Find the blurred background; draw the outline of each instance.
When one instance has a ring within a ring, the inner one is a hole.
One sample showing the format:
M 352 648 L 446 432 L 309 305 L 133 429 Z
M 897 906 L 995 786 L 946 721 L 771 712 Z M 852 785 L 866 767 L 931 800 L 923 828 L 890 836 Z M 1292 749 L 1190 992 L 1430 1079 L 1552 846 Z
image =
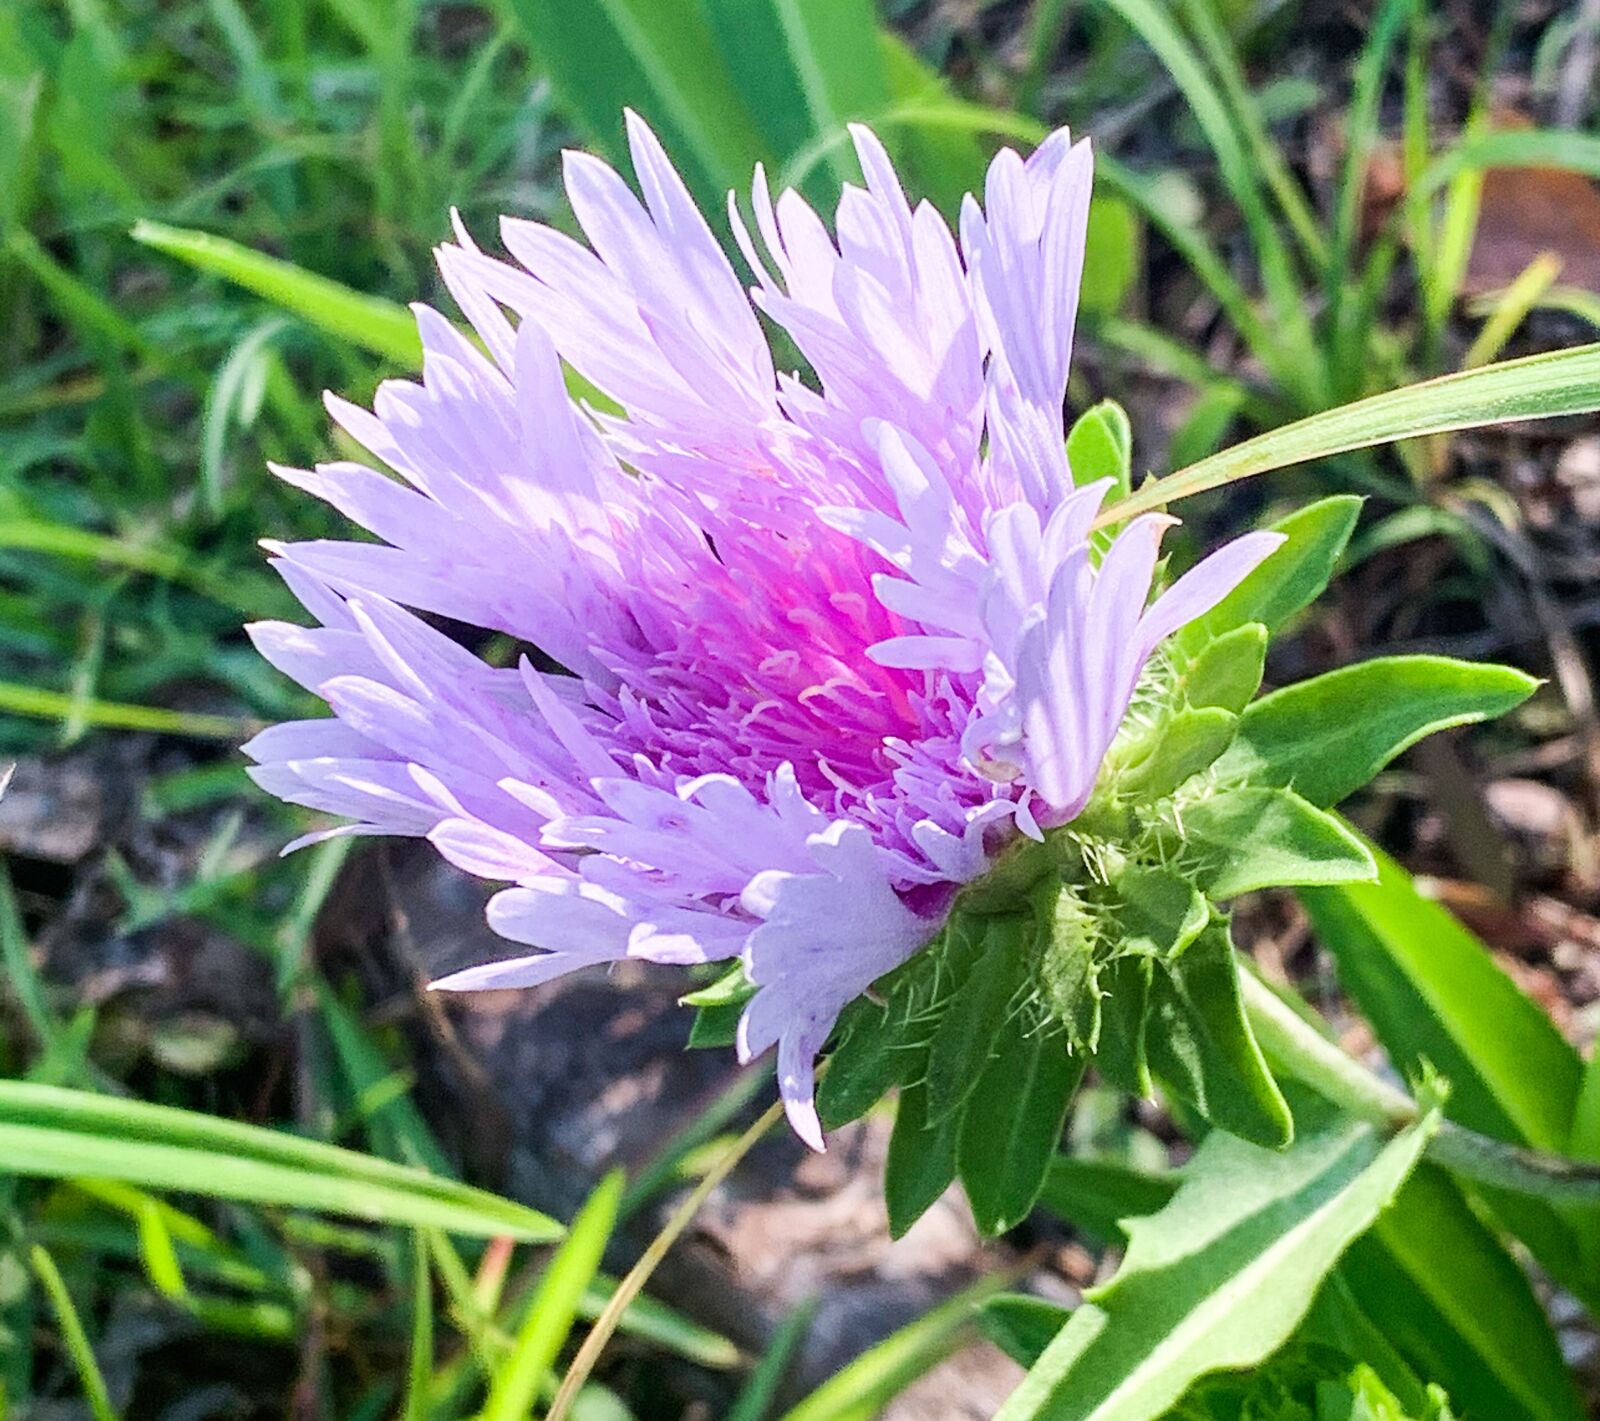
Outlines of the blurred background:
M 407 846 L 332 842 L 282 861 L 277 850 L 310 822 L 251 789 L 236 748 L 259 724 L 305 712 L 305 697 L 254 656 L 240 623 L 294 611 L 263 565 L 258 539 L 333 535 L 334 517 L 266 472 L 334 454 L 320 391 L 362 400 L 415 356 L 402 302 L 448 304 L 430 257 L 454 210 L 486 246 L 501 212 L 572 226 L 558 183 L 564 146 L 620 154 L 624 104 L 649 117 L 715 221 L 756 164 L 827 211 L 856 172 L 842 124 L 867 119 L 896 153 L 908 188 L 951 215 L 1001 142 L 1027 148 L 1060 123 L 1094 136 L 1099 166 L 1071 403 L 1114 397 L 1132 412 L 1137 470 L 1170 471 L 1238 438 L 1381 389 L 1503 357 L 1600 339 L 1600 4 L 1549 0 L 889 0 L 10 0 L 0 8 L 0 768 L 16 766 L 0 808 L 0 1076 L 82 1086 L 287 1129 L 500 1188 L 565 1220 L 613 1163 L 631 1179 L 605 1266 L 620 1269 L 767 1084 L 719 1052 L 685 1053 L 676 979 L 640 973 L 443 1006 L 418 990 L 433 974 L 491 955 L 478 888 Z M 1549 684 L 1516 718 L 1404 759 L 1352 810 L 1585 1050 L 1600 1024 L 1600 733 L 1592 682 L 1600 617 L 1600 433 L 1579 419 L 1492 430 L 1327 462 L 1197 501 L 1185 511 L 1189 551 L 1318 492 L 1368 494 L 1361 528 L 1331 593 L 1277 649 L 1268 679 L 1288 679 L 1382 651 L 1432 650 L 1523 665 Z M 81 1415 L 86 1371 L 30 1249 L 43 1247 L 98 1358 L 98 1417 L 466 1415 L 512 1346 L 538 1260 L 497 1246 L 433 1258 L 442 1293 L 432 1346 L 417 1351 L 417 1279 L 432 1276 L 406 1235 L 96 1183 L 0 1181 L 0 1415 Z M 1020 1371 L 973 1327 L 959 1290 L 1017 1276 L 1063 1302 L 1104 1272 L 1118 1212 L 1069 1161 L 1037 1216 L 1006 1241 L 981 1247 L 953 1201 L 891 1247 L 878 1194 L 885 1122 L 867 1119 L 820 1160 L 773 1139 L 718 1193 L 604 1360 L 584 1403 L 592 1416 L 942 1417 L 991 1415 Z M 1252 907 L 1241 933 L 1268 974 L 1297 981 L 1366 1053 L 1380 1042 L 1340 994 L 1330 951 L 1287 895 Z M 1091 1088 L 1074 1114 L 1070 1151 L 1132 1188 L 1182 1154 L 1166 1117 Z M 1593 1338 L 1555 1299 L 1569 1360 L 1593 1368 Z M 821 1380 L 887 1337 L 833 1392 Z

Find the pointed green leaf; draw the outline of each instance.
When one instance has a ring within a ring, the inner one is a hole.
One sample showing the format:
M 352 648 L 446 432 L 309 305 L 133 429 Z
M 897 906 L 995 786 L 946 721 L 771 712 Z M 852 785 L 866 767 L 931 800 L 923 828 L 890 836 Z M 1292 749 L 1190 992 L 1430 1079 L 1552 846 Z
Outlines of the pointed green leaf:
M 1171 958 L 1186 949 L 1205 928 L 1211 915 L 1202 895 L 1188 880 L 1168 870 L 1142 865 L 1130 865 L 1113 877 L 1107 886 L 1116 902 L 1108 914 L 1115 937 L 1113 944 L 1115 952 Z
M 1289 1109 L 1263 1058 L 1244 1013 L 1237 981 L 1238 967 L 1225 923 L 1217 919 L 1186 951 L 1173 960 L 1154 959 L 1144 1042 L 1150 1069 L 1168 1087 L 1216 1127 L 1272 1149 L 1288 1145 L 1295 1132 Z
M 890 1139 L 885 1172 L 884 1191 L 891 1235 L 900 1238 L 936 1202 L 955 1179 L 955 1145 L 961 1117 L 955 1114 L 938 1121 L 931 1120 L 926 1086 L 919 1081 L 901 1089 L 895 1125 Z
M 1070 1319 L 1071 1309 L 1033 1295 L 1008 1293 L 994 1296 L 985 1302 L 979 1313 L 979 1325 L 984 1335 L 1021 1366 L 1031 1367 Z
M 1223 900 L 1271 886 L 1320 885 L 1370 880 L 1377 871 L 1364 843 L 1335 816 L 1317 808 L 1289 789 L 1246 788 L 1212 794 L 1182 812 L 1180 831 L 1182 865 L 1213 900 Z
M 1442 906 L 1422 896 L 1403 867 L 1373 848 L 1380 875 L 1373 884 L 1301 891 L 1319 940 L 1334 956 L 1343 982 L 1401 1072 L 1414 1075 L 1427 1063 L 1452 1083 L 1445 1114 L 1474 1130 L 1511 1143 L 1558 1153 L 1565 1149 L 1581 1090 L 1582 1060 L 1539 1005 L 1523 993 L 1494 961 L 1487 947 Z M 1594 1256 L 1577 1243 L 1584 1212 L 1498 1191 L 1481 1190 L 1503 1223 L 1525 1241 L 1544 1267 L 1584 1299 L 1600 1300 L 1600 1276 Z
M 871 1421 L 885 1412 L 889 1402 L 911 1383 L 961 1347 L 969 1335 L 976 1308 L 1002 1285 L 1003 1274 L 983 1278 L 872 1347 L 830 1377 L 782 1417 L 780 1421 Z
M 997 1421 L 1154 1421 L 1177 1403 L 1194 1381 L 1212 1371 L 1256 1365 L 1290 1337 L 1340 1256 L 1378 1218 L 1401 1188 L 1436 1125 L 1432 1116 L 1386 1143 L 1371 1127 L 1346 1121 L 1326 1124 L 1280 1154 L 1219 1133 L 1206 1137 L 1187 1169 L 1177 1195 L 1160 1213 L 1130 1222 L 1128 1251 L 1116 1277 L 1081 1306 L 998 1414 Z
M 614 1170 L 602 1179 L 573 1220 L 568 1236 L 549 1260 L 527 1304 L 512 1352 L 493 1372 L 489 1393 L 481 1413 L 481 1421 L 522 1421 L 529 1416 L 578 1315 L 582 1298 L 595 1279 L 614 1226 L 625 1178 L 621 1170 Z
M 1124 1220 L 1156 1212 L 1167 1203 L 1180 1185 L 1176 1174 L 1147 1172 L 1116 1159 L 1060 1155 L 1052 1162 L 1036 1205 L 1105 1246 L 1125 1241 Z
M 1108 496 L 1112 498 L 1125 495 L 1130 485 L 1132 440 L 1131 427 L 1126 411 L 1114 401 L 1107 400 L 1094 405 L 1075 421 L 1067 437 L 1067 456 L 1074 483 L 1081 486 L 1108 478 L 1115 481 Z
M 1175 689 L 1192 708 L 1214 707 L 1241 714 L 1256 695 L 1263 676 L 1268 639 L 1268 628 L 1260 622 L 1247 622 L 1208 641 L 1180 675 Z
M 1348 1253 L 1339 1270 L 1364 1313 L 1421 1375 L 1447 1381 L 1452 1398 L 1468 1417 L 1494 1417 L 1498 1421 L 1579 1421 L 1583 1414 L 1553 1329 L 1525 1274 L 1445 1174 L 1425 1163 L 1413 1174 L 1391 1208 Z
M 1320 942 L 1336 959 L 1341 979 L 1404 1075 L 1414 1075 L 1426 1060 L 1450 1081 L 1445 1113 L 1473 1130 L 1550 1152 L 1564 1151 L 1582 1079 L 1583 1063 L 1544 1010 L 1517 987 L 1494 961 L 1488 948 L 1442 905 L 1423 897 L 1405 869 L 1376 847 L 1368 845 L 1379 872 L 1374 883 L 1301 892 Z
M 1285 536 L 1285 542 L 1251 572 L 1221 603 L 1178 633 L 1179 646 L 1192 654 L 1214 639 L 1255 621 L 1264 625 L 1270 634 L 1279 630 L 1290 617 L 1312 603 L 1326 587 L 1354 529 L 1363 500 L 1353 495 L 1336 495 L 1311 504 L 1266 526 Z
M 1165 798 L 1194 775 L 1206 770 L 1227 749 L 1237 730 L 1240 718 L 1234 713 L 1214 706 L 1180 711 L 1164 719 L 1142 743 L 1133 747 L 1136 752 L 1148 743 L 1148 753 L 1118 773 L 1115 782 L 1116 794 L 1123 799 L 1152 801 Z
M 957 1110 L 977 1086 L 998 1040 L 1002 1040 L 1008 1019 L 1017 1014 L 1034 928 L 1032 920 L 1020 914 L 989 917 L 984 925 L 981 955 L 942 1013 L 929 1044 L 925 1079 L 929 1118 L 937 1123 Z
M 1096 1069 L 1105 1080 L 1136 1097 L 1149 1098 L 1153 1092 L 1146 1048 L 1147 1020 L 1153 971 L 1151 957 L 1134 953 L 1116 958 L 1100 972 L 1099 1031 L 1094 1057 Z
M 823 1128 L 829 1132 L 861 1117 L 895 1086 L 903 1083 L 909 1071 L 917 1067 L 923 1053 L 915 1049 L 902 1024 L 889 1007 L 862 998 L 851 1004 L 841 1019 L 842 1036 L 831 1056 L 829 1068 L 818 1084 L 816 1103 Z
M 708 985 L 679 997 L 680 1004 L 696 1008 L 688 1040 L 689 1048 L 722 1048 L 732 1045 L 736 1039 L 738 1023 L 746 1006 L 756 991 L 740 963 Z
M 1042 1027 L 1027 1013 L 1013 1010 L 1000 1029 L 993 1054 L 967 1104 L 957 1146 L 958 1171 L 980 1232 L 995 1236 L 1018 1224 L 1030 1212 L 1060 1142 L 1068 1106 L 1085 1068 L 1085 1057 L 1070 1055 L 1065 1034 L 1056 1026 Z
M 1427 735 L 1446 728 L 1483 721 L 1506 713 L 1527 698 L 1539 683 L 1509 667 L 1473 664 L 1435 656 L 1401 656 L 1374 659 L 1295 684 L 1260 699 L 1246 709 L 1235 742 L 1215 765 L 1220 781 L 1290 787 L 1314 805 L 1329 808 L 1360 788 L 1397 755 Z

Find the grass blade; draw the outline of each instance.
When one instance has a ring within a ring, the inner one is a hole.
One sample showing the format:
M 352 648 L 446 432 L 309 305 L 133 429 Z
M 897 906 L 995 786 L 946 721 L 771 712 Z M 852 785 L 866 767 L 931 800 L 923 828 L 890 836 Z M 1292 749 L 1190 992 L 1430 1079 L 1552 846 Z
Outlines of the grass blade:
M 525 1421 L 576 1319 L 581 1301 L 594 1279 L 613 1229 L 624 1182 L 622 1171 L 613 1171 L 602 1180 L 574 1219 L 565 1242 L 552 1257 L 528 1303 L 514 1351 L 494 1377 L 480 1421 Z
M 1095 522 L 1099 527 L 1229 483 L 1304 462 L 1413 437 L 1510 422 L 1600 411 L 1600 342 L 1460 372 L 1391 391 L 1311 417 L 1241 443 L 1168 476 L 1148 482 L 1134 494 L 1105 510 Z
M 1286 246 L 1262 197 L 1257 165 L 1241 140 L 1240 125 L 1198 56 L 1168 12 L 1153 0 L 1102 0 L 1153 49 L 1181 91 L 1216 158 L 1224 182 L 1240 210 L 1260 264 L 1264 288 L 1273 310 L 1275 330 L 1266 345 L 1251 347 L 1265 365 L 1282 372 L 1281 378 L 1304 404 L 1322 405 L 1323 374 L 1301 291 Z
M 94 1421 L 118 1421 L 118 1415 L 111 1403 L 106 1386 L 79 1316 L 54 1261 L 44 1248 L 35 1245 L 30 1255 L 33 1268 L 50 1301 L 65 1345 L 83 1388 Z
M 397 365 L 414 370 L 421 362 L 421 345 L 411 313 L 404 306 L 352 290 L 342 284 L 214 234 L 141 220 L 130 231 L 134 240 L 176 258 L 201 271 L 221 277 L 298 316 L 317 329 L 369 351 Z
M 414 1288 L 411 1345 L 409 1350 L 406 1389 L 401 1421 L 427 1421 L 429 1414 L 429 1389 L 432 1377 L 434 1341 L 432 1277 L 425 1234 L 417 1229 L 413 1234 L 412 1262 Z
M 808 1331 L 816 1311 L 816 1300 L 809 1299 L 796 1306 L 776 1329 L 767 1348 L 727 1412 L 724 1421 L 763 1421 L 793 1357 Z
M 32 1177 L 117 1179 L 145 1187 L 339 1214 L 376 1222 L 430 1226 L 479 1237 L 507 1234 L 533 1242 L 560 1237 L 561 1227 L 543 1214 L 507 1199 L 414 1169 L 319 1142 L 186 1110 L 19 1081 L 0 1081 L 0 1159 L 6 1172 Z
M 564 1421 L 603 1351 L 627 1310 L 659 1264 L 710 1195 L 783 1114 L 783 1104 L 780 1100 L 762 1114 L 717 1160 L 669 1218 L 630 1271 L 623 1278 L 566 1372 L 547 1415 L 547 1421 Z
M 261 728 L 257 722 L 241 718 L 84 698 L 31 686 L 0 681 L 0 710 L 35 718 L 65 722 L 77 716 L 83 724 L 223 741 L 234 744 L 242 743 Z
M 1488 364 L 1498 355 L 1529 313 L 1541 300 L 1559 276 L 1562 264 L 1560 256 L 1546 252 L 1535 258 L 1493 302 L 1488 317 L 1463 358 L 1461 369 L 1476 369 Z
M 870 1421 L 882 1412 L 887 1403 L 919 1377 L 957 1350 L 976 1319 L 976 1308 L 986 1298 L 1008 1284 L 1007 1275 L 997 1274 L 979 1281 L 858 1356 L 783 1416 L 783 1421 Z
M 622 109 L 633 107 L 650 120 L 707 212 L 719 214 L 729 189 L 747 186 L 755 163 L 771 156 L 752 115 L 741 98 L 702 8 L 688 0 L 512 0 L 512 5 L 565 110 L 614 161 L 625 158 Z

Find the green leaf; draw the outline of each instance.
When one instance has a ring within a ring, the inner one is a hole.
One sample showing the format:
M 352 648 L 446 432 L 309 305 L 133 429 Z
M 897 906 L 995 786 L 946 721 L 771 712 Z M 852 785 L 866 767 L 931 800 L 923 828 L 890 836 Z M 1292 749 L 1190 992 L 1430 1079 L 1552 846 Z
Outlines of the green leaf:
M 897 1115 L 889 1144 L 885 1171 L 884 1192 L 891 1236 L 899 1239 L 944 1193 L 956 1176 L 955 1148 L 960 1115 L 948 1115 L 940 1121 L 931 1118 L 926 1086 L 920 1081 L 901 1089 Z
M 564 1242 L 550 1259 L 530 1297 L 512 1352 L 495 1370 L 481 1415 L 482 1421 L 526 1421 L 578 1315 L 581 1301 L 595 1279 L 615 1222 L 625 1176 L 616 1169 L 603 1178 L 574 1219 Z
M 1558 1153 L 1566 1149 L 1581 1090 L 1584 1065 L 1541 1007 L 1524 994 L 1495 963 L 1487 947 L 1444 908 L 1422 896 L 1402 866 L 1373 848 L 1380 875 L 1374 884 L 1301 891 L 1319 941 L 1335 957 L 1342 982 L 1373 1027 L 1397 1068 L 1410 1076 L 1435 1068 L 1452 1084 L 1444 1113 L 1468 1128 L 1507 1142 Z M 1546 1269 L 1586 1300 L 1600 1300 L 1600 1276 L 1594 1257 L 1578 1244 L 1586 1218 L 1580 1208 L 1555 1209 L 1542 1201 L 1481 1189 L 1503 1223 L 1525 1241 Z
M 1175 690 L 1194 708 L 1216 707 L 1240 715 L 1255 696 L 1261 684 L 1269 635 L 1267 627 L 1259 622 L 1246 622 L 1208 641 L 1180 675 Z
M 627 162 L 622 111 L 633 107 L 649 121 L 706 212 L 720 216 L 729 191 L 746 189 L 756 163 L 773 159 L 754 118 L 743 101 L 702 7 L 690 0 L 512 0 L 515 10 L 564 110 L 616 164 Z
M 344 1215 L 382 1223 L 430 1226 L 482 1238 L 505 1234 L 532 1242 L 559 1237 L 561 1227 L 546 1216 L 515 1202 L 418 1170 L 299 1137 L 184 1110 L 19 1081 L 0 1081 L 0 1171 L 34 1177 L 115 1179 L 146 1187 Z
M 1375 846 L 1368 846 L 1379 872 L 1374 883 L 1301 891 L 1319 940 L 1337 961 L 1340 977 L 1403 1074 L 1415 1076 L 1426 1060 L 1451 1083 L 1445 1114 L 1476 1131 L 1551 1152 L 1565 1150 L 1583 1075 L 1582 1061 L 1541 1007 L 1523 993 L 1494 961 L 1487 947 L 1442 906 L 1422 896 L 1406 870 Z
M 1234 745 L 1215 763 L 1219 781 L 1290 787 L 1315 806 L 1331 807 L 1361 787 L 1397 755 L 1427 735 L 1450 727 L 1480 722 L 1506 713 L 1530 696 L 1539 683 L 1523 673 L 1507 667 L 1478 665 L 1435 656 L 1383 657 L 1331 672 L 1274 692 L 1246 708 Z
M 790 93 L 789 76 L 777 77 L 786 68 L 801 98 L 804 130 L 777 150 L 786 157 L 798 150 L 808 138 L 841 130 L 849 121 L 872 118 L 886 107 L 889 93 L 880 57 L 878 21 L 871 0 L 767 0 L 763 5 L 746 0 L 710 0 L 714 25 L 721 16 L 727 54 L 750 112 L 763 122 L 773 123 L 774 97 Z M 832 197 L 840 182 L 859 181 L 859 170 L 852 149 L 845 144 L 833 149 Z M 753 21 L 766 29 L 769 14 L 780 43 L 771 49 L 760 45 L 750 30 Z M 782 130 L 787 136 L 800 126 L 786 121 Z
M 738 1025 L 744 1011 L 743 1003 L 724 1002 L 696 1008 L 690 1027 L 687 1044 L 690 1049 L 722 1049 L 734 1045 L 737 1039 Z
M 1319 414 L 1241 443 L 1170 475 L 1146 483 L 1138 492 L 1105 510 L 1096 523 L 1100 526 L 1256 475 L 1316 459 L 1409 438 L 1517 421 L 1600 411 L 1600 343 L 1500 363 L 1419 383 Z
M 744 1360 L 739 1348 L 725 1336 L 697 1323 L 673 1308 L 647 1294 L 641 1294 L 630 1300 L 617 1325 L 617 1334 L 638 1339 L 709 1369 L 730 1370 L 740 1367 Z M 618 1282 L 602 1273 L 597 1273 L 579 1301 L 577 1316 L 586 1321 L 597 1321 L 615 1294 Z M 618 1221 L 626 1219 L 629 1189 L 624 1193 L 617 1212 Z
M 1317 598 L 1328 584 L 1359 518 L 1363 499 L 1353 495 L 1338 495 L 1317 501 L 1267 525 L 1268 530 L 1284 534 L 1285 542 L 1251 572 L 1234 590 L 1209 612 L 1188 625 L 1177 635 L 1178 644 L 1192 655 L 1212 641 L 1251 623 L 1262 623 L 1270 635 Z
M 915 178 L 914 191 L 923 195 L 951 220 L 956 220 L 964 193 L 981 189 L 988 158 L 972 128 L 924 122 L 904 125 L 899 147 Z M 932 116 L 956 103 L 942 76 L 922 61 L 913 48 L 889 28 L 879 33 L 879 49 L 885 80 L 896 112 Z
M 1010 1017 L 1017 1015 L 1035 925 L 1029 918 L 1014 913 L 985 920 L 981 952 L 940 1017 L 929 1043 L 925 1079 L 928 1119 L 939 1123 L 958 1110 L 975 1088 Z
M 1153 1091 L 1146 1051 L 1146 1028 L 1153 970 L 1151 957 L 1133 953 L 1115 958 L 1100 970 L 1098 986 L 1098 1038 L 1094 1055 L 1095 1068 L 1105 1080 L 1132 1095 L 1147 1099 Z
M 407 369 L 419 368 L 423 351 L 413 315 L 402 305 L 366 294 L 214 234 L 140 220 L 131 231 L 133 239 L 201 270 L 221 277 L 298 316 L 317 329 L 347 341 Z
M 1600 1162 L 1600 1053 L 1595 1053 L 1587 1063 L 1575 1104 L 1566 1155 L 1581 1161 Z M 1600 1274 L 1600 1207 L 1580 1215 L 1576 1221 L 1576 1230 L 1586 1269 L 1592 1274 Z M 5 885 L 0 876 L 0 889 Z
M 987 1299 L 978 1314 L 979 1326 L 986 1337 L 1020 1365 L 1030 1368 L 1071 1318 L 1071 1309 L 1036 1296 L 1006 1293 Z
M 823 1129 L 830 1131 L 861 1117 L 892 1088 L 903 1083 L 920 1062 L 922 1054 L 890 1008 L 862 998 L 851 1004 L 842 1018 L 842 1037 L 831 1055 L 829 1068 L 818 1084 L 816 1102 Z
M 990 1057 L 966 1106 L 957 1144 L 958 1171 L 980 1232 L 995 1236 L 1018 1224 L 1030 1212 L 1058 1146 L 1070 1101 L 1084 1072 L 1086 1058 L 1069 1054 L 1066 1036 L 1059 1028 L 1040 1026 L 1030 1014 L 1014 1009 L 1001 1025 Z
M 1100 990 L 1096 980 L 1096 924 L 1072 887 L 1053 874 L 1040 881 L 1030 892 L 1041 937 L 1038 975 L 1051 1016 L 1065 1027 L 1073 1051 L 1080 1054 L 1096 1050 L 1100 1024 Z
M 1106 400 L 1097 404 L 1077 418 L 1067 436 L 1066 450 L 1074 483 L 1080 487 L 1106 478 L 1114 480 L 1111 496 L 1125 495 L 1130 487 L 1132 438 L 1131 425 L 1125 410 L 1114 401 Z
M 1115 1159 L 1060 1155 L 1052 1162 L 1036 1205 L 1103 1245 L 1119 1244 L 1125 1240 L 1124 1220 L 1156 1212 L 1170 1200 L 1181 1182 L 1176 1175 L 1150 1173 Z
M 817 1309 L 816 1300 L 810 1299 L 793 1308 L 774 1331 L 770 1342 L 724 1416 L 723 1421 L 762 1421 L 768 1414 L 796 1351 L 804 1341 Z
M 1325 1285 L 1297 1335 L 1301 1342 L 1333 1348 L 1339 1355 L 1367 1364 L 1412 1410 L 1421 1410 L 1426 1404 L 1426 1390 L 1410 1363 L 1363 1309 L 1344 1275 L 1348 1254 Z M 1398 1206 L 1405 1189 L 1380 1220 L 1380 1225 Z M 1449 1417 L 1429 1415 L 1428 1421 L 1450 1421 Z M 1361 1239 L 1351 1249 L 1360 1248 Z
M 1584 1414 L 1553 1330 L 1525 1275 L 1445 1174 L 1424 1163 L 1368 1235 L 1353 1246 L 1339 1269 L 1364 1313 L 1421 1375 L 1447 1381 L 1453 1399 L 1468 1417 L 1492 1417 L 1499 1421 L 1578 1421 Z
M 1154 959 L 1145 1040 L 1149 1066 L 1168 1088 L 1196 1108 L 1208 1122 L 1245 1139 L 1270 1148 L 1282 1148 L 1294 1138 L 1294 1124 L 1287 1105 L 1266 1065 L 1244 1013 L 1239 992 L 1235 957 L 1225 922 L 1216 919 L 1189 948 L 1173 960 Z
M 91 1415 L 95 1421 L 119 1421 L 77 1309 L 53 1259 L 43 1247 L 34 1244 L 30 1251 L 31 1265 L 42 1286 L 54 1312 L 60 1337 L 72 1362 Z
M 1458 145 L 1437 157 L 1417 180 L 1419 195 L 1433 192 L 1462 173 L 1502 167 L 1549 167 L 1600 179 L 1600 137 L 1575 131 L 1529 128 L 1476 132 L 1464 138 Z
M 1115 790 L 1120 798 L 1152 801 L 1166 798 L 1191 777 L 1207 769 L 1228 748 L 1239 726 L 1239 716 L 1232 711 L 1215 707 L 1181 710 L 1163 719 L 1153 730 L 1128 748 L 1135 754 L 1144 749 L 1144 756 L 1116 773 Z
M 998 1414 L 997 1421 L 1048 1417 L 1066 1421 L 1155 1421 L 1177 1402 L 1193 1382 L 1209 1372 L 1258 1364 L 1289 1338 L 1343 1251 L 1372 1225 L 1402 1186 L 1436 1125 L 1432 1116 L 1386 1143 L 1372 1127 L 1344 1120 L 1304 1135 L 1293 1148 L 1276 1154 L 1218 1132 L 1203 1140 L 1174 1199 L 1158 1214 L 1129 1222 L 1130 1242 L 1122 1267 L 1109 1285 L 1091 1293 Z
M 1184 809 L 1181 819 L 1182 862 L 1208 896 L 1218 901 L 1271 886 L 1322 885 L 1373 879 L 1376 869 L 1364 843 L 1334 815 L 1316 808 L 1290 789 L 1253 787 L 1215 793 Z
M 1109 915 L 1117 938 L 1112 947 L 1118 953 L 1172 958 L 1188 947 L 1206 927 L 1210 913 L 1202 894 L 1186 879 L 1164 869 L 1141 865 L 1130 865 L 1112 877 L 1108 886 L 1117 903 Z
M 745 973 L 740 963 L 709 985 L 680 997 L 680 1004 L 696 1008 L 687 1044 L 691 1048 L 723 1048 L 735 1043 L 738 1024 L 746 1006 L 757 990 Z

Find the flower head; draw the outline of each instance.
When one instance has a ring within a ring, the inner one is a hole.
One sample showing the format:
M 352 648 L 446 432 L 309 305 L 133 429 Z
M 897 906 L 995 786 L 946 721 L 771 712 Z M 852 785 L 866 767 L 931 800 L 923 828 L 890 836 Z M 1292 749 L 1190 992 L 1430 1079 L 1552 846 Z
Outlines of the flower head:
M 1063 405 L 1091 184 L 1090 147 L 1058 131 L 1027 160 L 1004 150 L 989 168 L 984 207 L 967 198 L 957 240 L 931 206 L 910 206 L 876 137 L 853 130 L 866 186 L 845 188 L 832 232 L 794 191 L 773 200 L 756 172 L 753 236 L 730 202 L 730 222 L 757 284 L 747 291 L 647 126 L 628 116 L 639 200 L 619 175 L 588 154 L 566 156 L 566 190 L 589 247 L 547 227 L 507 217 L 500 235 L 514 262 L 486 256 L 462 229 L 438 254 L 443 277 L 482 347 L 433 310 L 416 308 L 426 356 L 421 382 L 386 382 L 369 412 L 330 397 L 333 419 L 394 475 L 349 461 L 279 472 L 379 538 L 274 546 L 276 566 L 319 625 L 259 624 L 251 632 L 265 657 L 327 702 L 334 716 L 269 728 L 248 745 L 257 781 L 278 796 L 349 820 L 333 832 L 424 836 L 463 870 L 505 884 L 487 910 L 495 931 L 532 951 L 445 978 L 445 989 L 532 986 L 579 967 L 634 957 L 680 965 L 740 957 L 755 989 L 738 1032 L 744 1058 L 777 1046 L 780 1087 L 796 1131 L 820 1149 L 813 1065 L 842 1007 L 932 939 L 960 888 L 981 877 L 1005 846 L 1078 816 L 1158 642 L 1220 601 L 1276 544 L 1270 533 L 1238 538 L 1150 601 L 1166 516 L 1134 519 L 1100 555 L 1088 535 L 1108 485 L 1075 486 L 1064 448 Z M 528 650 L 511 669 L 488 664 L 419 617 L 420 611 L 507 635 Z M 816 380 L 776 372 L 757 311 L 788 333 Z M 567 395 L 564 361 L 619 405 L 620 416 L 579 407 Z

